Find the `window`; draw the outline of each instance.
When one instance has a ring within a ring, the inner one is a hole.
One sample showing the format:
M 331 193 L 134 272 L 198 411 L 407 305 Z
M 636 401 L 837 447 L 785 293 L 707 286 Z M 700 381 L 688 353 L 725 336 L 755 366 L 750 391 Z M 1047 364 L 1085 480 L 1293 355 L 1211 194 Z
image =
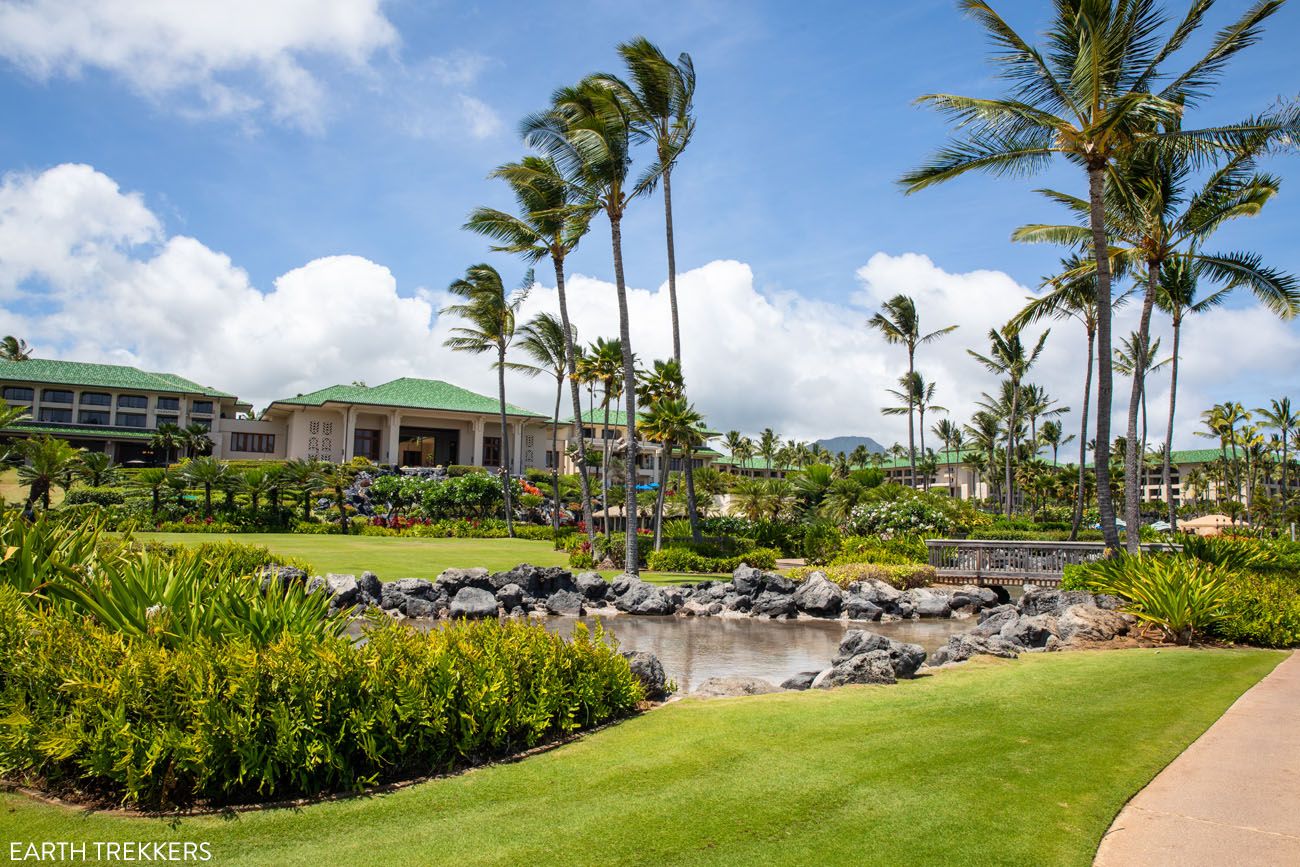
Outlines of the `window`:
M 156 398 L 156 408 L 159 410 L 179 411 L 179 398 L 173 397 L 163 397 L 161 396 Z
M 376 429 L 361 429 L 357 428 L 354 435 L 354 456 L 363 457 L 375 462 L 379 461 L 380 439 L 380 431 Z
M 547 450 L 545 458 L 545 469 L 552 469 L 557 467 L 557 457 L 558 453 L 552 450 Z
M 120 408 L 137 408 L 142 409 L 148 407 L 148 396 L 123 394 L 118 396 L 117 405 Z
M 80 396 L 80 402 L 82 405 L 111 406 L 111 396 L 106 393 L 84 392 Z
M 209 400 L 203 401 L 193 401 L 191 405 L 191 412 L 201 414 L 211 414 L 213 411 L 213 402 Z
M 2 396 L 5 401 L 14 402 L 31 402 L 34 395 L 34 389 L 26 387 L 4 387 Z
M 85 425 L 106 425 L 110 424 L 109 411 L 81 409 L 77 418 L 79 423 Z
M 482 465 L 486 467 L 497 466 L 501 465 L 501 437 L 487 437 L 485 436 L 483 440 L 483 456 Z
M 584 438 L 595 438 L 594 428 L 590 427 L 582 427 L 582 434 Z
M 71 404 L 73 401 L 73 392 L 68 390 L 48 389 L 43 389 L 41 397 L 42 402 Z
M 232 452 L 267 453 L 273 453 L 275 449 L 275 435 L 241 432 L 231 432 L 230 447 Z
M 159 427 L 165 424 L 178 425 L 179 421 L 179 417 L 175 415 L 160 415 L 155 416 L 155 426 Z
M 39 421 L 43 422 L 58 423 L 72 423 L 72 413 L 71 409 L 43 407 L 39 413 Z
M 146 415 L 142 413 L 128 413 L 119 411 L 116 416 L 116 424 L 121 427 L 146 428 Z
M 616 439 L 621 435 L 622 431 L 612 428 L 604 428 L 602 431 L 602 438 L 606 440 L 612 440 Z

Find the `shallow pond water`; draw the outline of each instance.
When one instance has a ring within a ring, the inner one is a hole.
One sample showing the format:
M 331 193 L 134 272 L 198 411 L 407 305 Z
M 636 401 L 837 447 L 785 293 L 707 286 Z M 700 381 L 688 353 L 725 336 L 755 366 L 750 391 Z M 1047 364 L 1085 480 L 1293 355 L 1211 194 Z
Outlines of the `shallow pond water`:
M 757 677 L 777 684 L 798 672 L 820 670 L 827 667 L 847 629 L 866 629 L 905 642 L 921 644 L 928 653 L 947 643 L 948 636 L 973 628 L 974 620 L 907 620 L 888 623 L 847 622 L 838 620 L 783 620 L 653 616 L 617 616 L 602 619 L 605 630 L 616 634 L 621 650 L 649 651 L 659 658 L 668 676 L 676 681 L 680 694 L 687 694 L 709 677 L 736 675 Z M 548 628 L 569 636 L 578 617 L 547 617 L 540 620 Z M 595 618 L 585 617 L 580 619 L 591 626 Z

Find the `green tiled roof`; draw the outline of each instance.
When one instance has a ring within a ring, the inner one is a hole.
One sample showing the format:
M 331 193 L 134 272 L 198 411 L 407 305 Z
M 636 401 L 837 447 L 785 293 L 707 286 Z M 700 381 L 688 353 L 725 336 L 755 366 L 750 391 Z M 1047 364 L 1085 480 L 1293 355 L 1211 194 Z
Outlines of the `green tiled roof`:
M 767 461 L 761 457 L 754 457 L 748 458 L 743 461 L 738 461 L 735 457 L 729 455 L 718 458 L 714 463 L 735 467 L 739 469 L 758 470 L 768 470 Z M 784 466 L 774 462 L 771 470 L 788 472 L 797 470 L 796 465 Z
M 1181 464 L 1212 463 L 1221 459 L 1223 453 L 1217 448 L 1206 448 L 1202 449 L 1182 450 L 1174 450 L 1171 455 L 1171 464 Z M 1090 459 L 1085 466 L 1091 467 L 1094 462 Z M 1231 447 L 1227 453 L 1231 457 Z
M 149 440 L 154 435 L 152 431 L 138 429 L 107 426 L 79 426 L 37 422 L 17 422 L 4 429 L 4 432 L 20 432 L 26 434 L 47 434 L 58 438 L 123 439 L 136 439 Z
M 271 406 L 278 404 L 309 406 L 321 406 L 329 402 L 400 408 L 438 410 L 473 413 L 499 413 L 499 404 L 496 398 L 475 393 L 443 381 L 406 377 L 376 386 L 336 385 L 306 394 L 274 401 Z M 548 417 L 507 403 L 508 415 L 543 419 Z
M 130 366 L 34 358 L 23 361 L 0 360 L 0 381 L 51 384 L 191 394 L 197 394 L 217 398 L 233 398 L 233 395 L 203 386 L 173 374 L 147 372 Z
M 605 412 L 601 407 L 584 412 L 581 416 L 581 422 L 585 425 L 592 425 L 603 426 L 605 422 Z M 626 428 L 626 411 L 610 408 L 609 415 L 609 426 Z M 709 437 L 720 436 L 720 432 L 706 429 L 701 432 Z M 573 424 L 575 420 L 570 416 L 562 421 L 561 424 Z

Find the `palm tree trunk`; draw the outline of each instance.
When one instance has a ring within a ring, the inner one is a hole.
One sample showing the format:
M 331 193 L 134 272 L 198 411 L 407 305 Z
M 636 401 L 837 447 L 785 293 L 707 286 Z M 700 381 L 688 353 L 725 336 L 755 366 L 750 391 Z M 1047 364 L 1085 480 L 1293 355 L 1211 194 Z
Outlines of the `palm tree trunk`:
M 916 457 L 914 424 L 915 420 L 914 415 L 915 401 L 912 392 L 912 379 L 914 371 L 914 349 L 909 345 L 908 354 L 908 395 L 909 445 L 909 454 L 910 476 L 909 483 L 912 488 L 916 488 Z
M 674 235 L 672 213 L 671 184 L 671 165 L 664 168 L 662 174 L 664 197 L 669 294 L 673 351 L 673 359 L 681 363 L 681 352 L 678 309 L 675 279 L 676 275 Z
M 557 378 L 557 393 L 555 405 L 552 441 L 552 465 L 553 501 L 552 516 L 553 542 L 558 540 L 560 516 L 560 493 L 559 470 L 560 455 L 558 449 L 560 407 L 562 402 L 564 377 L 560 374 Z
M 1014 493 L 1012 471 L 1012 456 L 1015 446 L 1014 434 L 1017 418 L 1019 382 L 1012 380 L 1012 396 L 1008 426 L 1007 446 L 1005 454 L 1005 474 L 1004 479 L 1006 490 L 1006 517 L 1012 517 L 1013 510 Z
M 505 349 L 502 345 L 498 350 L 498 380 L 501 439 L 502 480 L 507 537 L 514 538 L 512 515 L 513 506 L 511 488 L 510 449 L 506 410 L 505 365 Z
M 302 492 L 303 500 L 303 519 L 306 523 L 311 521 L 311 496 L 313 492 L 309 489 L 305 488 Z
M 604 411 L 604 419 L 602 433 L 602 463 L 601 474 L 602 500 L 604 515 L 603 524 L 604 534 L 608 542 L 612 534 L 610 522 L 609 483 L 608 476 L 610 457 L 609 423 L 610 413 L 609 405 L 610 399 L 608 384 L 606 384 L 606 392 L 603 399 Z
M 664 511 L 666 485 L 668 477 L 668 468 L 672 447 L 672 441 L 665 441 L 661 447 L 661 455 L 658 479 L 658 489 L 656 499 L 655 526 L 655 537 L 654 544 L 656 552 L 661 549 L 662 537 L 662 527 Z
M 1103 201 L 1105 162 L 1088 165 L 1090 212 L 1090 226 L 1093 238 L 1093 248 L 1097 279 L 1096 283 L 1098 392 L 1094 462 L 1097 481 L 1097 496 L 1103 537 L 1107 548 L 1118 549 L 1119 544 L 1114 503 L 1110 488 L 1109 460 L 1110 456 L 1110 419 L 1113 391 L 1111 329 L 1112 320 L 1111 273 L 1105 224 L 1105 213 Z
M 211 518 L 212 514 L 212 510 L 211 493 L 212 487 L 210 483 L 204 483 L 205 509 L 205 518 Z
M 1137 335 L 1138 344 L 1135 348 L 1126 430 L 1124 505 L 1125 505 L 1126 545 L 1129 554 L 1134 555 L 1139 552 L 1140 502 L 1142 486 L 1142 458 L 1140 442 L 1138 438 L 1138 422 L 1144 388 L 1147 362 L 1148 339 L 1158 280 L 1158 263 L 1148 261 L 1147 278 Z
M 583 519 L 587 529 L 588 541 L 594 545 L 595 533 L 590 480 L 588 476 L 587 454 L 585 438 L 582 434 L 582 418 L 579 383 L 576 368 L 576 351 L 568 312 L 563 257 L 556 257 L 553 250 L 552 256 L 557 285 L 557 293 L 566 349 L 565 356 L 573 409 L 573 417 L 578 430 L 580 447 L 577 461 L 582 497 Z M 557 452 L 556 461 L 558 470 L 559 456 Z
M 688 443 L 684 449 L 684 471 L 686 484 L 688 517 L 691 527 L 693 541 L 698 544 L 703 541 L 700 527 L 696 496 L 693 477 L 693 447 Z
M 626 483 L 625 492 L 626 513 L 631 521 L 635 522 L 637 513 L 636 492 L 636 468 L 637 445 L 635 428 L 636 418 L 636 385 L 634 359 L 630 335 L 630 324 L 621 245 L 621 214 L 610 214 L 611 235 L 619 312 L 627 429 Z M 626 529 L 625 537 L 626 543 L 625 551 L 626 571 L 634 575 L 639 575 L 637 528 L 633 522 Z

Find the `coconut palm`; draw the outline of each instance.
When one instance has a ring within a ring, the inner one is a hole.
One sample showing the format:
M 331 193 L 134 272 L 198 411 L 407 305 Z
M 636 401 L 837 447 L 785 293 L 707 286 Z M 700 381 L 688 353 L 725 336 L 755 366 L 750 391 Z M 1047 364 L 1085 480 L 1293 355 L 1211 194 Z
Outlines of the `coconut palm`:
M 927 410 L 946 411 L 946 408 L 933 403 L 936 387 L 934 382 L 927 383 L 919 372 L 913 371 L 899 378 L 900 388 L 886 390 L 904 405 L 899 406 L 883 407 L 881 413 L 887 415 L 908 415 L 910 427 L 912 414 L 916 413 L 919 418 L 920 430 L 920 445 L 922 456 L 925 452 L 925 414 Z M 916 472 L 916 464 L 915 457 L 909 448 L 911 471 Z M 923 475 L 923 487 L 928 488 L 930 475 Z M 910 478 L 909 484 L 916 487 L 917 478 L 915 474 Z M 909 429 L 909 438 L 913 432 Z
M 1006 513 L 1009 517 L 1013 512 L 1012 480 L 1012 456 L 1016 447 L 1016 434 L 1018 429 L 1020 392 L 1023 379 L 1041 354 L 1050 330 L 1045 330 L 1031 350 L 1022 342 L 1019 329 L 1008 326 L 1001 330 L 991 329 L 988 336 L 990 341 L 990 353 L 986 356 L 971 350 L 966 351 L 991 372 L 1005 377 L 1011 392 L 1011 397 L 1007 422 L 1008 446 L 1006 451 L 1004 479 L 1007 493 Z
M 71 484 L 80 463 L 81 451 L 64 440 L 44 436 L 27 438 L 16 445 L 16 453 L 25 460 L 17 469 L 19 483 L 30 487 L 26 503 L 30 507 L 39 501 L 46 510 L 50 509 L 50 489 L 56 486 L 66 490 Z
M 919 317 L 914 300 L 909 296 L 898 294 L 884 303 L 881 310 L 868 320 L 868 326 L 880 332 L 887 343 L 906 347 L 908 360 L 907 377 L 911 378 L 915 369 L 915 353 L 917 346 L 931 343 L 956 329 L 958 325 L 950 325 L 925 334 L 921 332 Z M 908 411 L 909 437 L 908 445 L 912 479 L 916 477 L 915 458 L 915 422 L 913 411 Z
M 475 354 L 493 352 L 497 358 L 492 365 L 498 373 L 498 395 L 501 441 L 501 474 L 507 535 L 513 538 L 513 507 L 511 487 L 511 454 L 508 428 L 505 377 L 507 352 L 515 336 L 517 312 L 533 283 L 533 272 L 529 270 L 517 291 L 508 295 L 498 271 L 489 264 L 479 264 L 468 267 L 465 277 L 452 281 L 447 291 L 464 301 L 443 308 L 438 315 L 455 315 L 467 324 L 452 329 L 444 344 L 453 350 Z
M 1264 427 L 1278 431 L 1278 446 L 1281 457 L 1281 501 L 1283 510 L 1289 505 L 1288 480 L 1288 452 L 1292 432 L 1300 428 L 1300 412 L 1293 411 L 1289 396 L 1278 399 L 1273 399 L 1268 407 L 1254 409 L 1254 411 Z
M 552 436 L 552 478 L 554 505 L 552 512 L 552 528 L 555 533 L 559 532 L 560 509 L 561 500 L 559 476 L 559 428 L 560 410 L 565 385 L 568 378 L 567 347 L 577 335 L 572 334 L 566 335 L 564 326 L 559 319 L 548 313 L 540 313 L 520 329 L 520 337 L 517 346 L 536 363 L 530 365 L 511 363 L 510 367 L 531 376 L 545 373 L 555 377 L 556 391 Z
M 479 208 L 472 212 L 464 227 L 500 242 L 492 250 L 520 255 L 531 264 L 549 256 L 554 268 L 562 333 L 566 338 L 565 356 L 573 416 L 581 440 L 581 408 L 576 331 L 569 318 L 565 274 L 565 260 L 588 230 L 594 210 L 589 203 L 574 202 L 574 185 L 563 176 L 554 160 L 529 155 L 519 162 L 502 165 L 492 175 L 506 180 L 518 204 L 518 216 L 494 209 Z M 594 542 L 595 535 L 590 480 L 584 447 L 575 451 L 581 488 L 583 516 L 589 540 Z
M 1038 432 L 1037 440 L 1052 450 L 1053 466 L 1059 466 L 1059 449 L 1076 438 L 1073 434 L 1065 435 L 1062 423 L 1056 420 L 1049 420 L 1043 424 L 1042 429 Z
M 1139 393 L 1139 401 L 1141 424 L 1141 435 L 1137 441 L 1140 454 L 1145 454 L 1147 446 L 1147 432 L 1146 381 L 1149 374 L 1168 366 L 1172 359 L 1156 360 L 1160 347 L 1160 338 L 1155 338 L 1144 342 L 1138 332 L 1133 332 L 1127 337 L 1121 338 L 1120 345 L 1114 349 L 1113 369 L 1121 375 L 1140 380 L 1143 384 Z
M 201 422 L 194 422 L 181 430 L 180 443 L 190 457 L 209 454 L 213 446 L 208 426 Z
M 640 374 L 639 399 L 643 402 L 660 402 L 685 398 L 685 387 L 680 362 L 675 359 L 655 360 L 651 369 Z M 692 538 L 698 543 L 702 541 L 694 477 L 693 450 L 705 442 L 703 435 L 697 429 L 688 436 L 674 434 L 663 454 L 663 460 L 668 461 L 673 443 L 684 450 L 684 480 L 686 492 L 688 518 L 691 526 Z M 672 419 L 679 421 L 677 407 L 673 407 Z
M 597 338 L 596 342 L 590 346 L 584 357 L 584 369 L 591 382 L 601 386 L 601 405 L 604 416 L 601 436 L 602 448 L 601 475 L 602 501 L 605 517 L 603 522 L 605 535 L 608 539 L 613 533 L 609 519 L 609 492 L 610 488 L 609 473 L 611 466 L 611 445 L 610 428 L 611 407 L 617 403 L 623 389 L 622 368 L 622 348 L 619 339 Z
M 1070 411 L 1069 407 L 1060 406 L 1058 400 L 1050 396 L 1044 387 L 1039 385 L 1030 383 L 1022 387 L 1021 403 L 1023 416 L 1029 422 L 1030 430 L 1030 440 L 1034 448 L 1034 456 L 1037 457 L 1039 440 L 1038 433 L 1038 419 L 1055 417 L 1066 414 Z
M 158 425 L 150 440 L 151 447 L 157 452 L 161 452 L 165 464 L 172 463 L 173 457 L 184 444 L 185 436 L 181 428 L 173 423 L 163 423 Z
M 663 452 L 660 468 L 659 488 L 656 500 L 655 527 L 656 551 L 661 542 L 664 492 L 667 486 L 667 467 L 674 447 L 681 447 L 684 475 L 689 480 L 692 474 L 693 449 L 703 444 L 704 438 L 701 432 L 704 425 L 703 417 L 682 397 L 663 396 L 650 402 L 648 410 L 638 422 L 638 426 L 647 437 L 661 444 Z M 686 487 L 688 500 L 687 507 L 693 540 L 698 543 L 702 540 L 692 486 L 688 480 Z
M 96 451 L 86 451 L 81 456 L 77 469 L 77 476 L 91 487 L 96 487 L 114 484 L 118 476 L 118 468 L 106 452 Z
M 642 36 L 617 46 L 629 74 L 626 81 L 610 75 L 596 75 L 593 80 L 611 88 L 625 108 L 634 140 L 649 143 L 656 157 L 637 180 L 637 188 L 652 191 L 660 179 L 663 185 L 668 273 L 668 284 L 674 360 L 681 362 L 681 347 L 676 286 L 676 269 L 671 186 L 672 170 L 690 140 L 694 130 L 693 102 L 696 78 L 690 54 L 682 53 L 674 64 L 658 48 Z
M 770 427 L 764 429 L 760 435 L 757 447 L 757 454 L 765 460 L 768 478 L 772 473 L 773 462 L 780 447 L 779 436 Z
M 555 91 L 550 109 L 526 118 L 522 125 L 526 142 L 557 162 L 574 189 L 577 199 L 604 212 L 609 222 L 620 327 L 619 335 L 623 358 L 623 391 L 627 428 L 625 463 L 625 511 L 630 516 L 636 514 L 636 379 L 622 250 L 622 220 L 632 199 L 647 192 L 652 179 L 643 176 L 634 182 L 630 179 L 633 132 L 627 109 L 610 89 L 597 81 L 590 80 Z M 639 573 L 636 532 L 626 532 L 625 565 L 631 574 Z
M 211 518 L 212 514 L 212 492 L 215 487 L 219 488 L 229 473 L 228 465 L 221 461 L 210 456 L 199 456 L 188 461 L 182 471 L 184 478 L 192 485 L 200 487 L 204 490 L 205 517 Z
M 30 359 L 30 348 L 26 341 L 11 335 L 7 335 L 0 339 L 0 359 L 11 361 L 22 361 Z
M 1111 270 L 1105 190 L 1107 175 L 1145 143 L 1159 138 L 1165 145 L 1203 152 L 1278 128 L 1276 120 L 1265 117 L 1211 130 L 1181 131 L 1181 115 L 1206 97 L 1230 58 L 1259 39 L 1264 21 L 1281 7 L 1281 0 L 1253 3 L 1233 24 L 1218 32 L 1204 53 L 1181 73 L 1172 74 L 1164 68 L 1201 26 L 1212 0 L 1196 0 L 1166 38 L 1158 37 L 1167 20 L 1155 3 L 1118 0 L 1059 0 L 1048 28 L 1046 51 L 1033 47 L 983 0 L 962 0 L 961 5 L 987 31 L 998 51 L 994 58 L 1011 87 L 1006 98 L 987 99 L 932 93 L 919 99 L 953 119 L 962 136 L 901 180 L 909 194 L 975 170 L 1002 176 L 1024 175 L 1044 169 L 1058 156 L 1084 169 L 1088 179 L 1089 229 L 1096 275 L 1098 374 L 1097 455 L 1098 497 L 1103 533 L 1109 548 L 1119 544 L 1108 476 L 1112 390 L 1111 351 Z

